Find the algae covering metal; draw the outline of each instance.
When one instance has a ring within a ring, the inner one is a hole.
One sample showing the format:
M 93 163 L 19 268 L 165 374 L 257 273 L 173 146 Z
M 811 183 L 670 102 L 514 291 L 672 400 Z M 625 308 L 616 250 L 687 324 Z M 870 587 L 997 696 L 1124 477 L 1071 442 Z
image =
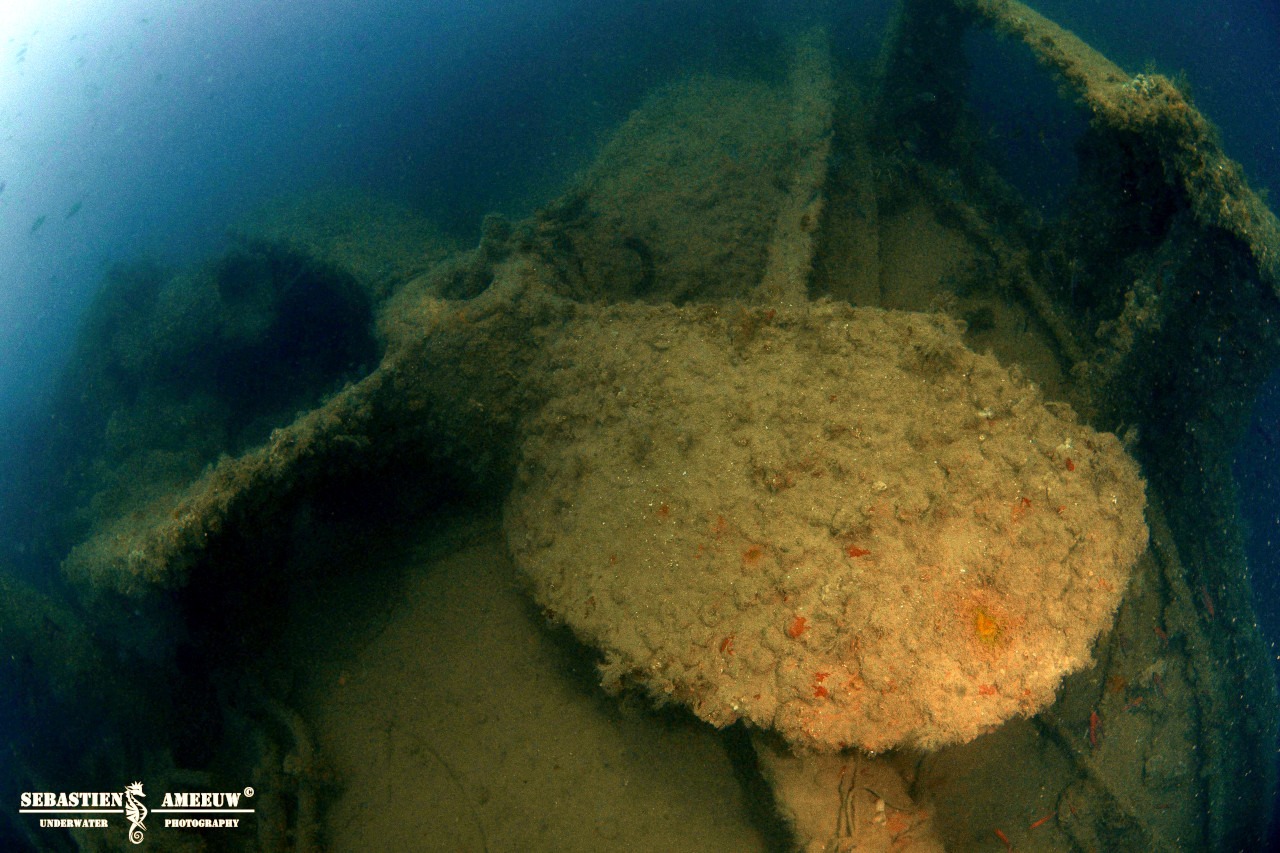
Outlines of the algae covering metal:
M 997 843 L 1044 850 L 1246 848 L 1261 834 L 1274 784 L 1275 686 L 1252 619 L 1223 459 L 1254 387 L 1276 358 L 1274 220 L 1218 148 L 1205 122 L 1160 75 L 1129 76 L 1019 3 L 907 1 L 873 80 L 837 71 L 818 34 L 799 40 L 785 81 L 698 77 L 654 95 L 626 121 L 584 177 L 529 221 L 486 220 L 479 248 L 444 259 L 427 226 L 374 210 L 347 231 L 323 217 L 284 217 L 277 233 L 320 222 L 290 249 L 347 269 L 376 302 L 383 361 L 251 449 L 229 448 L 181 487 L 141 482 L 145 503 L 95 498 L 94 523 L 63 561 L 106 634 L 133 635 L 137 613 L 166 614 L 208 662 L 196 673 L 238 684 L 249 666 L 226 650 L 263 651 L 281 591 L 318 583 L 295 552 L 319 536 L 311 505 L 365 477 L 404 489 L 432 489 L 435 476 L 507 498 L 504 533 L 539 602 L 599 654 L 606 687 L 633 686 L 719 726 L 745 721 L 793 843 L 808 850 L 979 848 Z M 965 66 L 958 29 L 978 22 L 1023 39 L 1090 112 L 1073 205 L 1052 228 L 1036 222 L 983 156 L 963 101 Z M 317 838 L 317 792 L 327 781 L 302 717 L 278 703 L 288 677 L 207 704 L 271 733 L 253 758 L 278 781 L 279 819 L 258 841 L 268 850 Z M 94 664 L 73 616 L 22 590 L 15 600 L 75 638 L 64 684 Z M 11 651 L 36 648 L 40 620 L 9 620 L 24 632 Z M 165 678 L 130 687 L 168 697 Z M 431 748 L 395 740 L 387 723 L 387 751 Z M 227 604 L 211 617 L 203 598 Z
M 1031 715 L 1052 702 L 1062 677 L 1090 665 L 1093 641 L 1109 624 L 1146 538 L 1143 482 L 1116 438 L 1081 425 L 1065 405 L 1046 406 L 1033 385 L 965 347 L 955 324 L 942 317 L 821 303 L 795 309 L 617 308 L 586 314 L 544 351 L 540 366 L 552 396 L 528 427 L 517 484 L 507 512 L 508 537 L 518 564 L 532 576 L 538 602 L 602 652 L 605 687 L 638 684 L 660 702 L 677 701 L 720 727 L 741 719 L 779 732 L 799 749 L 881 751 L 904 746 L 931 749 L 972 739 L 1016 715 Z

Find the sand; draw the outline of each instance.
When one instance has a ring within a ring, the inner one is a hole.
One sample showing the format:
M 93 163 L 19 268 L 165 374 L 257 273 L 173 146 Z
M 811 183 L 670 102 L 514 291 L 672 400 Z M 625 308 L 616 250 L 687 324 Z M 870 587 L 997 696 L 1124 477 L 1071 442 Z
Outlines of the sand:
M 354 574 L 301 586 L 295 591 L 288 618 L 287 656 L 298 670 L 299 711 L 316 727 L 316 742 L 342 786 L 330 794 L 322 836 L 334 850 L 511 850 L 764 851 L 766 841 L 751 820 L 721 735 L 686 714 L 657 713 L 636 702 L 620 704 L 599 691 L 586 652 L 563 633 L 549 633 L 542 615 L 532 607 L 504 547 L 495 510 L 448 523 L 426 522 Z

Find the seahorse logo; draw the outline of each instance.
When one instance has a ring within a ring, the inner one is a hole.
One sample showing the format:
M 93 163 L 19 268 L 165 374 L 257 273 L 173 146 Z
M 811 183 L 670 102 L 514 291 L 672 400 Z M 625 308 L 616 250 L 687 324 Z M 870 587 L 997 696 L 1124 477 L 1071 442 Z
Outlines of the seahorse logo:
M 128 834 L 130 841 L 135 844 L 140 844 L 143 840 L 146 828 L 144 822 L 149 810 L 136 798 L 144 796 L 142 782 L 136 782 L 127 786 L 125 790 L 125 797 L 126 801 L 124 811 L 125 816 L 131 823 Z

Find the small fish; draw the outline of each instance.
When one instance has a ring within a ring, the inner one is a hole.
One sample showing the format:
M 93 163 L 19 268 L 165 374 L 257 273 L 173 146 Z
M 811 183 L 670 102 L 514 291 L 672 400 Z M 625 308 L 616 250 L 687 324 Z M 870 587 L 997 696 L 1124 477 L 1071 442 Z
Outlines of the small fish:
M 7 181 L 0 180 L 0 193 L 4 193 L 3 192 L 7 185 Z
M 36 233 L 43 225 L 46 220 L 46 216 L 42 214 L 35 219 L 31 227 L 30 232 L 32 234 Z
M 76 201 L 71 207 L 65 215 L 64 219 L 68 220 L 75 216 L 82 208 L 82 201 Z

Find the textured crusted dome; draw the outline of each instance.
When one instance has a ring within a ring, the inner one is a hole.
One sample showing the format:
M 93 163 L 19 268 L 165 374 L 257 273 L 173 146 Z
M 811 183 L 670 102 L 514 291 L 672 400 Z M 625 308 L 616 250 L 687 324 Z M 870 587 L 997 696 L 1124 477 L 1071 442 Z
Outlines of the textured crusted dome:
M 957 327 L 942 317 L 818 303 L 795 310 L 623 306 L 584 310 L 546 354 L 538 376 L 552 400 L 532 422 L 506 524 L 512 550 L 542 605 L 602 652 L 605 685 L 639 685 L 660 701 L 678 701 L 717 726 L 741 719 L 778 731 L 794 744 L 829 750 L 855 746 L 871 751 L 964 742 L 1018 714 L 1031 714 L 1050 703 L 1063 676 L 1090 664 L 1092 642 L 1108 626 L 1146 540 L 1144 484 L 1116 438 L 1080 424 L 1066 405 L 1044 403 L 1033 386 L 963 344 Z

